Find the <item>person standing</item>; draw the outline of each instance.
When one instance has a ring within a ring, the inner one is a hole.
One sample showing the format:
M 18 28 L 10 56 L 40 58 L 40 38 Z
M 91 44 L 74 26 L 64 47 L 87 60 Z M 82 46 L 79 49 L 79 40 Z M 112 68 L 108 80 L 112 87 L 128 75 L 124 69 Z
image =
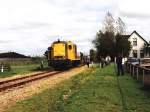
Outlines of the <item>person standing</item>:
M 106 64 L 109 65 L 111 60 L 110 56 L 106 56 L 105 61 L 106 59 Z
M 41 69 L 43 69 L 43 61 L 41 61 Z
M 87 59 L 86 63 L 88 68 L 89 68 L 90 60 L 88 56 Z
M 102 60 L 101 55 L 99 58 L 99 63 L 100 69 L 102 66 L 101 67 Z
M 116 59 L 117 69 L 117 74 L 119 77 L 121 71 L 121 75 L 124 75 L 124 72 L 122 63 L 122 59 L 123 59 L 121 55 L 119 54 Z

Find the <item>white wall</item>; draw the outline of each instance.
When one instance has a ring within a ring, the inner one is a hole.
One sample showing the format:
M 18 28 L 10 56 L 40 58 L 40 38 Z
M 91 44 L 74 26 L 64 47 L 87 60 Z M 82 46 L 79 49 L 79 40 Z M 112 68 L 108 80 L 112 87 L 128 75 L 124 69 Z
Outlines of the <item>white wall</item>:
M 133 33 L 129 38 L 128 40 L 131 42 L 131 46 L 132 46 L 129 56 L 129 57 L 133 57 L 133 50 L 137 50 L 137 58 L 140 58 L 140 50 L 143 48 L 145 41 L 139 37 L 136 33 Z M 137 38 L 137 46 L 133 46 L 133 38 Z

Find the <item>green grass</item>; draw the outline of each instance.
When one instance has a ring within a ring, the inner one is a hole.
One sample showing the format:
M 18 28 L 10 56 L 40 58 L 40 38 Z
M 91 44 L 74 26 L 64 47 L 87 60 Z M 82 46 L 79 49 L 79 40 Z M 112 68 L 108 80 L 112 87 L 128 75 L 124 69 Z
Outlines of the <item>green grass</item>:
M 39 70 L 40 66 L 40 62 L 39 64 L 37 63 L 35 64 L 22 65 L 18 66 L 11 66 L 11 70 L 9 71 L 4 71 L 2 74 L 0 71 L 0 78 L 11 77 L 9 76 L 19 75 L 17 74 L 21 75 L 25 75 L 24 74 L 36 71 L 39 71 L 40 69 Z M 47 68 L 47 66 L 45 62 L 44 64 L 44 68 Z
M 34 65 L 30 65 L 18 66 L 13 66 L 11 67 L 11 71 L 5 71 L 2 73 L 0 73 L 0 78 L 3 78 L 13 76 L 18 74 L 21 75 L 31 72 L 34 72 L 32 71 L 38 67 L 38 64 L 32 64 Z
M 125 103 L 126 112 L 150 112 L 150 91 L 148 89 L 150 88 L 147 88 L 147 90 L 145 89 L 144 88 L 142 85 L 131 77 L 127 76 L 122 76 L 124 77 L 119 77 L 119 81 L 121 86 L 124 97 Z
M 67 80 L 62 83 L 57 87 L 53 89 L 49 89 L 42 92 L 43 93 L 33 95 L 31 98 L 23 101 L 18 102 L 7 111 L 9 112 L 124 112 L 149 112 L 150 108 L 150 98 L 149 93 L 144 91 L 140 89 L 141 85 L 134 80 L 129 76 L 127 75 L 118 77 L 121 89 L 121 91 L 120 92 L 119 87 L 117 81 L 117 77 L 115 73 L 114 72 L 113 67 L 112 65 L 102 69 L 98 68 L 91 68 L 86 71 L 87 72 L 81 73 L 79 74 L 68 80 Z M 122 101 L 125 102 L 122 105 Z M 123 97 L 123 101 L 122 99 L 122 95 Z

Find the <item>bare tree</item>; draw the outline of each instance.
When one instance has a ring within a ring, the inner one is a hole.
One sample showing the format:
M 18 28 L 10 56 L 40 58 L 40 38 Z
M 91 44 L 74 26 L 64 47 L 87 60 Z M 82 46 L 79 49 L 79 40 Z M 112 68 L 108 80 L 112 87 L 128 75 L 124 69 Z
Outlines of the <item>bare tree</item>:
M 116 33 L 119 34 L 125 34 L 126 32 L 126 25 L 125 24 L 119 16 L 116 22 Z
M 117 54 L 122 53 L 124 55 L 128 55 L 129 51 L 130 51 L 131 47 L 130 43 L 127 38 L 122 37 L 122 34 L 126 33 L 125 32 L 125 23 L 120 19 L 122 18 L 118 18 L 117 22 L 115 24 L 115 21 L 111 13 L 107 12 L 105 17 L 103 27 L 102 27 L 103 29 L 98 31 L 96 35 L 96 38 L 92 41 L 96 49 L 97 55 L 102 56 L 104 57 L 108 55 L 112 57 L 115 57 Z M 117 27 L 117 33 L 116 30 L 116 25 Z
M 114 33 L 115 31 L 115 21 L 111 13 L 109 12 L 107 12 L 105 17 L 103 25 L 104 27 L 103 28 L 103 32 L 109 32 Z

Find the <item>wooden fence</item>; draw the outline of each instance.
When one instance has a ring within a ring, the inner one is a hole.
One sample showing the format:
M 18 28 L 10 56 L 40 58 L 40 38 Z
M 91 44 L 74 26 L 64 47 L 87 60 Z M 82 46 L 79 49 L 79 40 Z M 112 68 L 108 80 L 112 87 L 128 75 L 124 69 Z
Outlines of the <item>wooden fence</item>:
M 144 85 L 150 86 L 150 69 L 136 65 L 133 65 L 129 63 L 126 63 L 126 64 L 125 68 L 126 66 L 126 71 L 135 79 L 142 83 Z

